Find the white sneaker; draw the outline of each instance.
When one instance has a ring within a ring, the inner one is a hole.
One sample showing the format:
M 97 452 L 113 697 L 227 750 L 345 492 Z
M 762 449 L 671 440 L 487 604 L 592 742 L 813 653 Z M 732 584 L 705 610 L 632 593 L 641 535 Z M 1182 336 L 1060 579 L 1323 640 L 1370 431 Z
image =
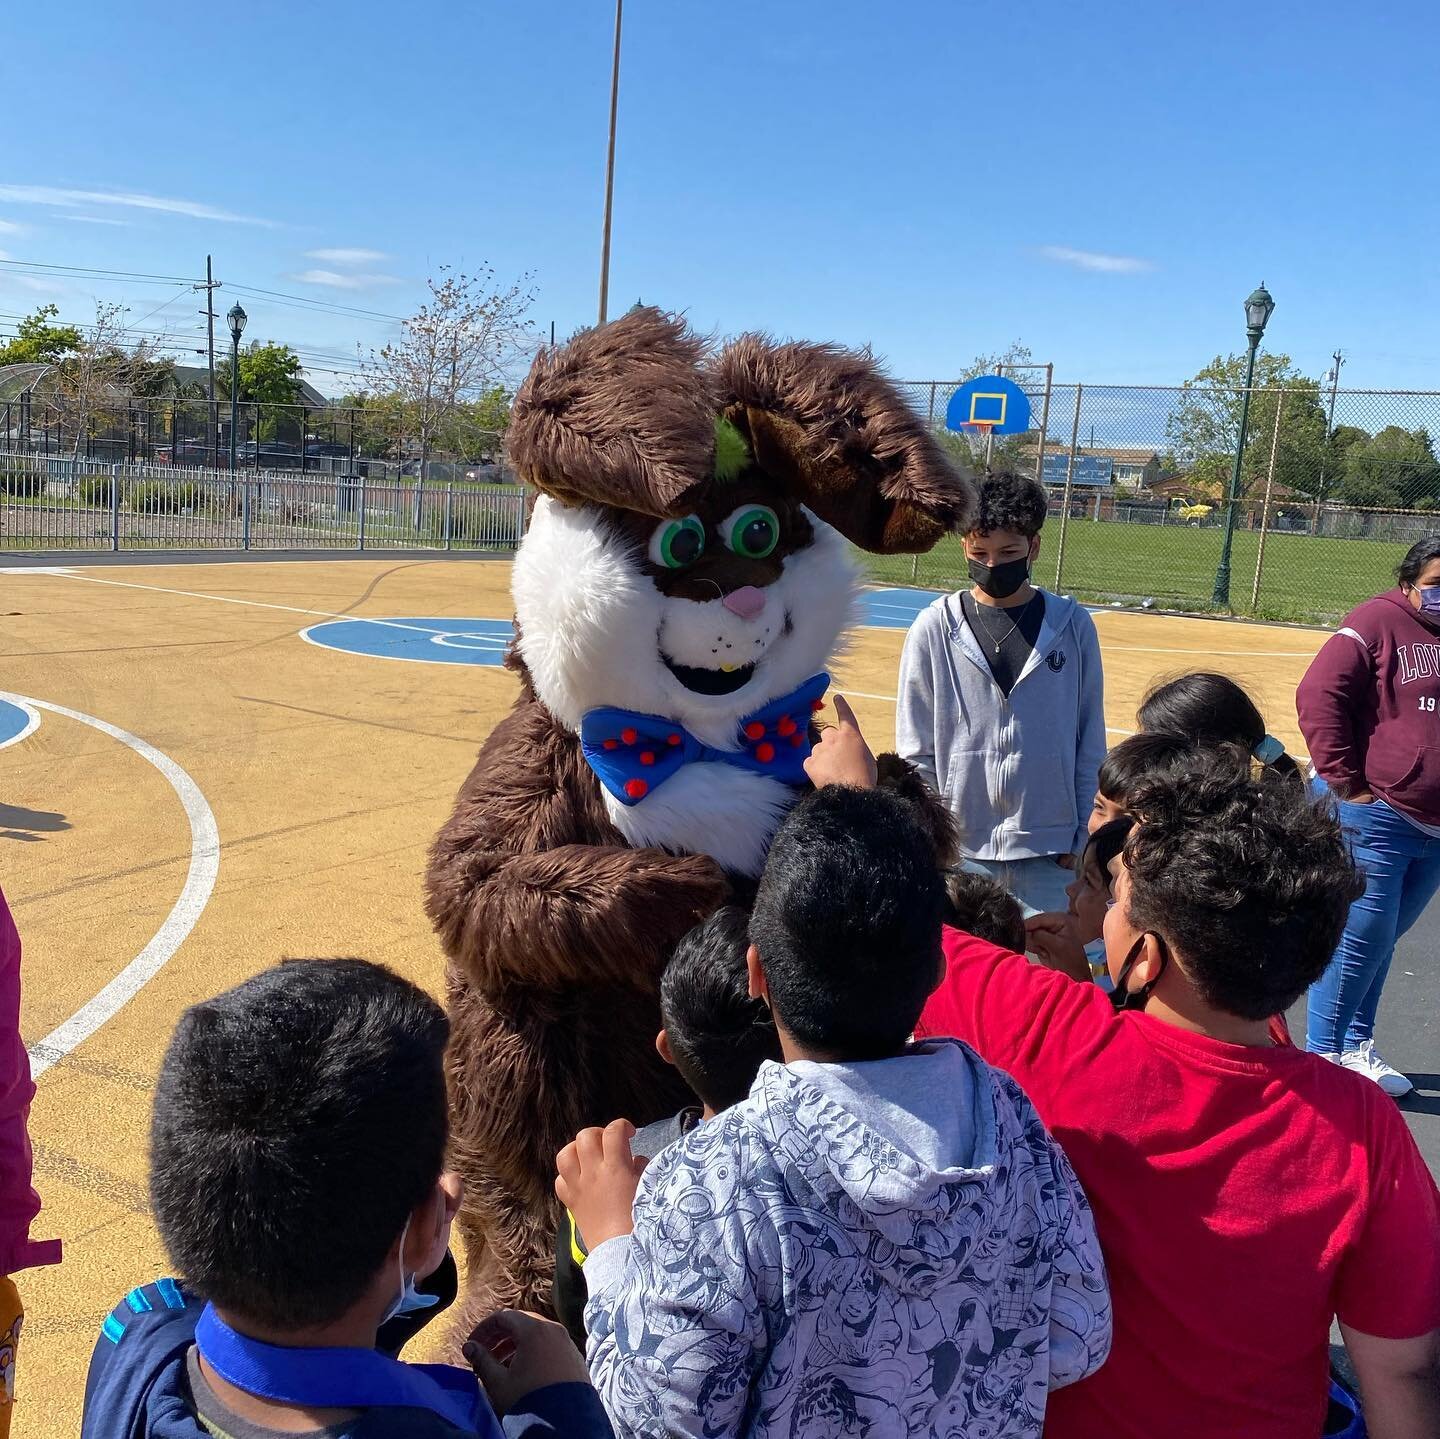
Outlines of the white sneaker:
M 1339 1059 L 1341 1065 L 1374 1081 L 1389 1096 L 1398 1098 L 1410 1092 L 1414 1087 L 1408 1077 L 1387 1063 L 1378 1053 L 1373 1040 L 1367 1040 L 1357 1047 L 1343 1052 Z
M 1342 1055 L 1338 1052 L 1315 1052 L 1318 1057 L 1339 1066 L 1342 1062 Z

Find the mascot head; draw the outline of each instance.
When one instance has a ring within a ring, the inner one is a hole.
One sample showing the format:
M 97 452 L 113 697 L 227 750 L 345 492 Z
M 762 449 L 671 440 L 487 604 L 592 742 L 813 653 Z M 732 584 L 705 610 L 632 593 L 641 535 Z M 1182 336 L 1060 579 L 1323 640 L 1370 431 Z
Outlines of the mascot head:
M 672 719 L 715 748 L 735 748 L 738 721 L 827 667 L 849 622 L 857 581 L 850 545 L 881 553 L 923 552 L 972 513 L 973 491 L 870 357 L 827 346 L 742 337 L 714 354 L 675 317 L 641 308 L 540 355 L 515 399 L 508 442 L 512 463 L 539 495 L 513 572 L 519 650 L 540 700 L 565 727 L 577 730 L 586 711 L 611 705 Z

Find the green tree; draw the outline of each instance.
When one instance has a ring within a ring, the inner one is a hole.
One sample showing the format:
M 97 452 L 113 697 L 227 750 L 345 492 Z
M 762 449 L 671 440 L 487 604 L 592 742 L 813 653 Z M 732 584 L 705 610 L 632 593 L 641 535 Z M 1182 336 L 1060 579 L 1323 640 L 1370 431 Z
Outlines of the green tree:
M 1033 357 L 1029 347 L 1017 340 L 998 352 L 976 355 L 961 375 L 961 383 L 982 375 L 1003 373 L 1031 394 L 1037 371 L 1025 368 L 1032 365 Z M 961 466 L 978 470 L 984 465 L 988 437 L 981 431 L 964 430 L 956 432 L 944 429 L 944 412 L 937 406 L 936 422 L 941 443 Z M 990 443 L 990 461 L 992 469 L 1010 468 L 1033 474 L 1035 462 L 1034 429 L 1030 433 L 995 437 Z M 1032 392 L 1033 422 L 1038 427 L 1039 406 L 1037 397 Z M 941 403 L 950 398 L 948 390 Z
M 238 397 L 241 402 L 265 405 L 296 405 L 300 403 L 302 365 L 300 359 L 288 345 L 271 342 L 263 344 L 257 341 L 240 351 Z M 230 359 L 226 357 L 216 363 L 216 396 L 228 398 L 230 390 Z
M 1346 454 L 1344 473 L 1329 496 L 1337 503 L 1367 507 L 1411 507 L 1440 496 L 1440 468 L 1428 433 L 1425 429 L 1406 430 L 1399 426 L 1387 426 L 1366 441 L 1352 445 Z
M 39 308 L 18 323 L 16 338 L 0 348 L 0 365 L 20 363 L 53 363 L 82 348 L 83 338 L 78 327 L 51 323 L 59 316 L 58 306 L 51 304 Z
M 1241 496 L 1262 492 L 1269 468 L 1277 405 L 1282 404 L 1274 476 L 1276 484 L 1310 496 L 1318 493 L 1327 469 L 1326 419 L 1317 382 L 1299 372 L 1286 354 L 1260 354 L 1257 361 L 1241 475 Z M 1237 354 L 1217 357 L 1185 383 L 1183 395 L 1167 421 L 1167 434 L 1172 450 L 1195 490 L 1218 498 L 1227 494 L 1237 445 L 1247 357 Z

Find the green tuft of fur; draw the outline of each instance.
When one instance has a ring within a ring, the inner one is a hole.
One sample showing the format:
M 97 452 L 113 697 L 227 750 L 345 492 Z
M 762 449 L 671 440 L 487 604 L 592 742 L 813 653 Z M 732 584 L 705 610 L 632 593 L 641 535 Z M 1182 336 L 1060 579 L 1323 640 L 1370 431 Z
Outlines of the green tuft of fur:
M 745 438 L 731 422 L 723 417 L 717 417 L 715 423 L 715 476 L 722 481 L 730 481 L 738 477 L 751 463 L 751 454 Z

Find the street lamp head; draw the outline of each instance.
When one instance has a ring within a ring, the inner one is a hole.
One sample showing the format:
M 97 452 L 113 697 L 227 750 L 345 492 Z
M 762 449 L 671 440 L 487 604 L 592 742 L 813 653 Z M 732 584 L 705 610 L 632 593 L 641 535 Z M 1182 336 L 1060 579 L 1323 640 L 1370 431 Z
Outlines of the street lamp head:
M 1252 338 L 1257 339 L 1262 335 L 1275 306 L 1275 301 L 1262 283 L 1247 299 L 1245 305 L 1247 331 Z
M 228 311 L 227 318 L 231 335 L 237 345 L 244 330 L 248 316 L 238 302 Z

